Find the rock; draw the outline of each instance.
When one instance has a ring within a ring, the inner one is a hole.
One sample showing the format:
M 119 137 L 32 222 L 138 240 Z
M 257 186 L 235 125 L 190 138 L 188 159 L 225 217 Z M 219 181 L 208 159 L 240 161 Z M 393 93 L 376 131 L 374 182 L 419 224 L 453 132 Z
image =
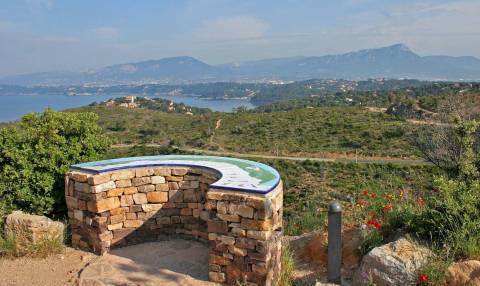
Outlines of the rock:
M 318 267 L 327 267 L 327 252 L 328 240 L 327 233 L 323 232 L 306 237 L 294 243 L 298 249 L 298 252 L 301 260 Z M 360 230 L 357 228 L 345 228 L 342 234 L 342 267 L 346 270 L 351 270 L 359 266 L 361 259 L 359 248 L 361 244 L 361 239 Z
M 20 251 L 26 250 L 30 245 L 39 243 L 43 240 L 57 240 L 63 243 L 64 231 L 65 226 L 62 222 L 54 221 L 44 216 L 33 215 L 24 213 L 21 211 L 15 211 L 6 217 L 5 228 L 7 236 L 13 236 Z
M 377 286 L 411 285 L 415 285 L 417 278 L 416 271 L 426 263 L 428 258 L 432 253 L 429 249 L 412 242 L 405 238 L 401 238 L 396 241 L 375 248 L 363 257 L 361 265 L 356 274 L 353 285 L 367 285 L 369 274 Z
M 458 262 L 451 265 L 447 270 L 445 279 L 446 281 L 446 285 L 452 286 L 473 285 L 480 285 L 480 261 L 474 260 L 467 260 L 469 261 Z

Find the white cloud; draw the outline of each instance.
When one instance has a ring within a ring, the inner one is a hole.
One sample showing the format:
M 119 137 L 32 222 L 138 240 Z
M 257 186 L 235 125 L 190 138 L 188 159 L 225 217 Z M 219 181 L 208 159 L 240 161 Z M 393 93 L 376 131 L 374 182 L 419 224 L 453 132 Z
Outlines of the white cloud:
M 264 37 L 269 27 L 268 23 L 255 17 L 249 16 L 233 16 L 235 17 L 221 18 L 205 22 L 204 22 L 196 32 L 196 36 L 208 40 L 217 40 L 221 41 L 226 40 L 239 40 L 260 39 Z
M 108 27 L 104 26 L 106 27 L 98 27 L 91 30 L 91 31 L 96 37 L 109 40 L 116 39 L 120 36 L 120 31 L 116 28 L 112 27 Z
M 54 0 L 24 0 L 25 3 L 34 11 L 38 11 L 44 9 L 50 10 L 53 6 L 54 4 Z

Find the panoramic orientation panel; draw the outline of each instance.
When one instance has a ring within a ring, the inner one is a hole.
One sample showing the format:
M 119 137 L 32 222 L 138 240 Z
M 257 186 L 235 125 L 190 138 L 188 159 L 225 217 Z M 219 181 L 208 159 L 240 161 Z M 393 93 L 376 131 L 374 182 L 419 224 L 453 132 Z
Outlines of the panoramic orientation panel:
M 181 166 L 207 168 L 212 169 L 221 174 L 221 178 L 216 182 L 210 185 L 211 188 L 248 192 L 259 193 L 265 194 L 271 191 L 277 186 L 280 181 L 280 177 L 278 172 L 270 166 L 260 163 L 252 161 L 226 157 L 187 155 L 162 155 L 158 156 L 150 156 L 123 158 L 85 163 L 73 165 L 70 169 L 84 171 L 97 174 L 123 169 L 156 166 Z

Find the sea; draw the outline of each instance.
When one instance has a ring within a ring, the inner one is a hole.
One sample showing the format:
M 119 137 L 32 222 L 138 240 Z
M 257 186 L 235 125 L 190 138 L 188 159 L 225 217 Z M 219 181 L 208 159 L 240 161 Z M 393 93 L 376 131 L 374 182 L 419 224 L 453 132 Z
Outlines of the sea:
M 108 94 L 74 96 L 54 94 L 50 95 L 13 95 L 0 95 L 0 122 L 7 122 L 19 120 L 25 114 L 31 112 L 41 112 L 48 107 L 58 111 L 71 108 L 84 106 L 94 102 L 101 102 L 109 99 L 124 96 Z M 230 112 L 235 108 L 243 106 L 251 109 L 255 106 L 246 99 L 230 99 L 226 100 L 216 99 L 202 99 L 197 96 L 179 95 L 172 96 L 170 95 L 151 95 L 150 98 L 162 98 L 185 104 L 194 107 L 209 108 L 214 111 Z

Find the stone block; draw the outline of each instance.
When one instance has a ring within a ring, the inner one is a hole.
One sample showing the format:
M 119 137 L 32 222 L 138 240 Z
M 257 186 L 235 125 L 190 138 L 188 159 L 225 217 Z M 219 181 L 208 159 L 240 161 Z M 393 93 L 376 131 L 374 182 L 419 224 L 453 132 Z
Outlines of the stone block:
M 233 246 L 235 245 L 229 245 L 228 249 L 230 253 L 236 256 L 240 256 L 243 257 L 247 256 L 249 250 L 240 248 Z
M 158 191 L 169 191 L 169 185 L 166 183 L 161 183 L 163 184 L 159 184 L 155 185 L 155 190 Z
M 108 191 L 108 190 L 116 188 L 116 186 L 114 182 L 113 181 L 110 181 L 96 185 L 90 187 L 90 192 L 93 193 L 98 193 Z
M 180 210 L 180 214 L 183 216 L 191 216 L 192 214 L 192 209 L 188 208 L 183 208 Z
M 146 204 L 148 203 L 147 196 L 145 193 L 137 193 L 132 195 L 134 200 L 135 204 Z
M 74 210 L 73 214 L 74 218 L 75 219 L 79 221 L 83 221 L 84 217 L 84 212 L 81 210 L 76 210 L 78 209 Z
M 125 213 L 125 218 L 128 220 L 136 220 L 137 218 L 137 214 L 134 212 L 129 212 Z
M 123 188 L 116 188 L 114 189 L 108 190 L 107 193 L 107 197 L 112 197 L 121 196 L 123 194 L 124 190 Z
M 252 207 L 245 205 L 239 205 L 231 203 L 230 205 L 229 203 L 229 213 L 231 214 L 238 215 L 245 218 L 253 218 L 254 213 L 254 209 Z
M 98 175 L 93 175 L 88 177 L 88 183 L 93 186 L 93 185 L 97 185 L 106 183 L 110 181 L 111 179 L 111 175 L 109 174 L 96 174 Z
M 132 186 L 132 183 L 130 179 L 126 179 L 122 180 L 119 180 L 115 181 L 115 184 L 117 188 L 121 188 L 130 187 Z
M 123 214 L 120 214 L 116 215 L 110 216 L 110 224 L 116 224 L 120 222 L 123 222 L 125 220 L 125 216 Z
M 183 181 L 179 182 L 179 188 L 182 189 L 194 189 L 199 187 L 199 182 L 197 181 Z
M 110 197 L 112 198 L 108 198 L 97 201 L 89 201 L 87 204 L 87 209 L 92 212 L 100 213 L 114 209 L 120 207 L 120 201 L 118 197 Z
M 224 214 L 217 213 L 217 217 L 222 220 L 230 222 L 240 222 L 240 217 L 238 215 L 234 215 Z
M 125 228 L 136 228 L 140 227 L 143 223 L 143 221 L 141 220 L 125 220 L 123 223 Z
M 165 177 L 161 176 L 152 176 L 151 179 L 151 183 L 154 184 L 164 184 L 166 182 Z
M 224 283 L 226 281 L 225 274 L 220 272 L 209 272 L 209 280 L 218 283 Z
M 89 175 L 87 174 L 75 172 L 71 172 L 70 174 L 69 172 L 69 176 L 76 182 L 86 183 L 88 180 Z
M 225 221 L 219 221 L 209 220 L 211 221 L 207 221 L 207 231 L 210 233 L 214 233 L 227 234 L 228 232 L 228 223 Z
M 107 226 L 107 229 L 111 231 L 113 230 L 117 230 L 123 228 L 123 222 L 118 222 L 120 223 L 112 224 Z
M 231 262 L 231 260 L 225 257 L 217 255 L 211 254 L 209 256 L 209 263 L 211 264 L 215 264 L 225 266 L 230 264 Z
M 183 181 L 183 177 L 181 176 L 167 176 L 166 179 L 167 181 L 172 182 L 179 182 Z
M 68 209 L 77 209 L 78 207 L 78 199 L 74 197 L 70 196 L 66 196 L 65 199 L 66 197 L 66 204 Z
M 133 198 L 132 196 L 134 195 L 122 195 L 120 198 L 120 204 L 122 207 L 125 206 L 129 206 L 134 204 Z
M 171 174 L 171 172 L 169 168 L 156 168 L 152 169 L 154 170 L 154 175 L 157 176 L 170 176 Z
M 171 169 L 171 174 L 175 176 L 183 176 L 187 174 L 188 173 L 188 169 L 186 168 L 173 168 L 175 169 Z
M 231 229 L 232 236 L 233 235 L 239 237 L 245 237 L 246 235 L 246 230 L 245 230 L 241 228 L 237 228 L 235 227 Z
M 144 177 L 148 177 L 154 175 L 154 170 L 150 168 L 140 168 L 135 170 L 135 176 L 138 178 Z
M 133 186 L 137 187 L 142 185 L 146 185 L 151 183 L 151 178 L 149 177 L 141 177 L 137 178 L 133 178 L 132 181 Z
M 163 205 L 164 204 L 144 204 L 143 203 L 142 208 L 144 212 L 157 211 L 161 209 Z
M 111 231 L 108 231 L 98 234 L 98 239 L 101 241 L 109 241 L 113 239 L 113 233 Z
M 89 193 L 90 191 L 90 185 L 88 183 L 76 182 L 74 184 L 74 190 L 77 192 Z
M 228 203 L 222 201 L 218 201 L 216 206 L 217 212 L 217 214 L 227 214 Z
M 193 189 L 186 189 L 184 190 L 183 191 L 183 201 L 189 203 L 198 202 L 198 200 L 196 194 L 197 191 Z
M 147 184 L 149 185 L 144 185 L 137 187 L 138 191 L 139 192 L 146 193 L 155 191 L 155 185 Z
M 179 188 L 178 183 L 176 182 L 168 182 L 169 190 L 178 190 Z
M 168 202 L 168 192 L 150 192 L 148 193 L 147 193 L 146 197 L 149 203 L 163 203 Z
M 128 195 L 133 194 L 138 192 L 137 188 L 135 187 L 126 187 L 128 188 L 123 188 L 123 194 Z
M 272 228 L 272 221 L 270 220 L 256 220 L 243 218 L 241 221 L 241 224 L 242 228 L 249 230 L 271 230 Z
M 272 235 L 272 231 L 263 231 L 251 230 L 247 230 L 247 237 L 250 238 L 260 240 L 269 240 Z
M 135 171 L 131 170 L 119 170 L 111 173 L 111 179 L 115 181 L 118 180 L 122 180 L 131 179 L 135 177 Z
M 222 244 L 229 245 L 234 245 L 235 243 L 235 238 L 230 236 L 229 236 L 222 235 L 217 238 L 217 239 L 221 241 Z

